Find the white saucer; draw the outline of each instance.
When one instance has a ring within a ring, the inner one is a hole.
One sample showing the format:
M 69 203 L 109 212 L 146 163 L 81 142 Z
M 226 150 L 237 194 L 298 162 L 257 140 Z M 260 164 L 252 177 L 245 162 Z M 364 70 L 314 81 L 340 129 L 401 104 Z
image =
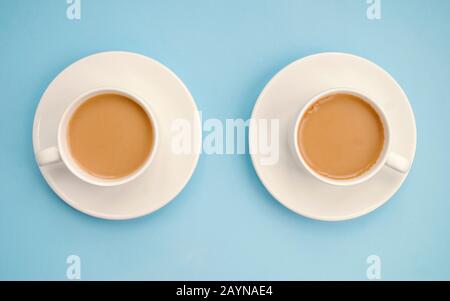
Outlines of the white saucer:
M 154 112 L 159 126 L 159 144 L 154 160 L 149 168 L 141 176 L 129 183 L 115 187 L 99 187 L 83 182 L 70 173 L 63 164 L 41 167 L 41 172 L 52 189 L 69 205 L 85 213 L 96 217 L 108 219 L 129 219 L 149 214 L 170 202 L 185 186 L 193 173 L 198 160 L 201 143 L 201 127 L 195 103 L 189 91 L 178 77 L 165 66 L 145 56 L 127 52 L 103 52 L 86 57 L 74 63 L 61 72 L 52 82 L 43 95 L 36 111 L 33 130 L 33 145 L 35 153 L 43 149 L 57 144 L 57 127 L 64 110 L 71 101 L 86 91 L 101 87 L 117 87 L 131 91 L 148 101 Z M 195 151 L 188 155 L 177 155 L 170 150 L 171 122 L 179 118 L 191 120 L 193 129 L 199 135 L 193 135 Z
M 289 147 L 287 132 L 292 120 L 304 104 L 315 95 L 327 89 L 339 87 L 351 88 L 368 94 L 385 110 L 392 127 L 392 150 L 413 162 L 416 145 L 416 128 L 413 112 L 406 95 L 394 79 L 384 70 L 366 59 L 349 54 L 337 53 L 323 53 L 309 56 L 294 62 L 283 69 L 268 83 L 260 95 L 253 110 L 252 119 L 280 119 L 280 141 L 279 162 L 274 165 L 260 165 L 262 155 L 256 154 L 251 155 L 253 164 L 260 179 L 272 196 L 289 209 L 304 216 L 315 219 L 329 221 L 347 220 L 367 214 L 387 202 L 399 188 L 407 176 L 385 167 L 369 181 L 352 187 L 337 187 L 321 182 L 305 172 L 298 166 Z M 250 137 L 250 151 L 256 149 L 257 137 Z M 249 133 L 254 132 L 250 128 Z

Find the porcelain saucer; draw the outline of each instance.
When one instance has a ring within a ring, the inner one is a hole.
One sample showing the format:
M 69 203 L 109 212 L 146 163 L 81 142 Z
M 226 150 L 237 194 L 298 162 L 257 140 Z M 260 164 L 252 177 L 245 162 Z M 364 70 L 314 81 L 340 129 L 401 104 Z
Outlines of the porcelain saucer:
M 92 216 L 107 219 L 131 219 L 151 213 L 169 203 L 185 186 L 194 172 L 199 156 L 201 144 L 201 127 L 196 105 L 189 91 L 183 83 L 175 74 L 162 64 L 145 56 L 128 52 L 103 52 L 86 57 L 74 63 L 61 72 L 51 83 L 43 94 L 35 114 L 33 130 L 33 145 L 35 153 L 43 149 L 57 144 L 57 127 L 64 111 L 69 103 L 84 92 L 101 87 L 115 87 L 132 91 L 147 101 L 154 111 L 159 127 L 159 144 L 152 164 L 143 174 L 131 182 L 115 187 L 101 187 L 86 183 L 75 176 L 62 164 L 40 167 L 42 174 L 47 182 L 60 198 L 72 207 Z M 193 151 L 188 154 L 177 154 L 171 151 L 171 123 L 178 118 L 192 121 L 193 134 Z
M 252 120 L 267 119 L 278 119 L 280 132 L 279 161 L 273 165 L 261 164 L 264 156 L 255 152 L 259 138 L 252 136 L 254 123 L 250 125 L 249 147 L 253 164 L 262 183 L 275 199 L 294 212 L 313 219 L 332 221 L 347 220 L 367 214 L 387 202 L 400 187 L 408 175 L 400 173 L 384 166 L 373 178 L 361 184 L 347 187 L 339 187 L 321 182 L 305 172 L 297 165 L 289 145 L 287 133 L 293 119 L 301 107 L 310 99 L 321 92 L 331 88 L 345 87 L 361 91 L 372 97 L 385 112 L 391 125 L 392 137 L 391 150 L 403 156 L 412 163 L 414 158 L 416 146 L 416 128 L 414 116 L 406 94 L 392 76 L 380 67 L 366 59 L 354 55 L 341 53 L 320 53 L 303 58 L 290 64 L 273 77 L 260 94 L 252 113 Z

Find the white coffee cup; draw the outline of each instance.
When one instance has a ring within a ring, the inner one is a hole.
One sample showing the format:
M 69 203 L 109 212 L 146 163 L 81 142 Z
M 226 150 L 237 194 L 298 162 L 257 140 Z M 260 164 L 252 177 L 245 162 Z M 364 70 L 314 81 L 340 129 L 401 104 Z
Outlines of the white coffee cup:
M 60 120 L 57 133 L 57 145 L 46 148 L 36 153 L 37 162 L 41 166 L 62 162 L 75 176 L 84 181 L 91 184 L 101 186 L 115 186 L 127 183 L 133 180 L 143 173 L 150 165 L 155 155 L 158 145 L 158 131 L 156 119 L 154 114 L 146 102 L 133 93 L 119 88 L 104 87 L 95 89 L 82 94 L 71 102 L 63 114 Z M 135 171 L 131 174 L 117 179 L 108 179 L 100 178 L 88 173 L 77 164 L 70 153 L 67 137 L 67 127 L 72 115 L 80 105 L 94 96 L 107 93 L 111 93 L 124 96 L 134 101 L 142 107 L 146 113 L 152 125 L 154 132 L 152 144 L 153 146 L 151 152 L 144 163 Z
M 385 166 L 387 166 L 401 173 L 406 173 L 410 167 L 410 162 L 402 156 L 391 151 L 391 129 L 386 115 L 379 105 L 366 95 L 353 89 L 343 88 L 334 88 L 322 92 L 310 99 L 301 109 L 295 118 L 290 133 L 290 137 L 289 139 L 293 153 L 299 165 L 311 175 L 324 183 L 340 186 L 348 186 L 358 184 L 367 181 L 375 175 Z M 371 168 L 361 175 L 350 179 L 334 179 L 322 175 L 313 170 L 306 162 L 298 148 L 298 135 L 297 135 L 300 122 L 310 106 L 320 99 L 327 96 L 340 93 L 353 95 L 362 99 L 372 106 L 377 112 L 381 118 L 384 129 L 384 147 L 376 163 Z

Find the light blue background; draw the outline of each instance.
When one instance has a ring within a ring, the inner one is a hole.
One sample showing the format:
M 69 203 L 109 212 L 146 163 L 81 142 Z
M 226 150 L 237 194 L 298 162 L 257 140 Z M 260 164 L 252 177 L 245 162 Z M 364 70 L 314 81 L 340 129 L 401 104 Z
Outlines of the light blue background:
M 449 181 L 450 129 L 450 0 L 382 0 L 382 20 L 372 22 L 366 18 L 367 0 L 284 0 L 156 1 L 82 0 L 81 21 L 71 21 L 66 18 L 66 0 L 31 1 L 0 0 L 0 142 L 0 279 L 66 279 L 66 257 L 72 253 L 81 256 L 82 279 L 217 280 L 224 279 L 241 280 L 366 279 L 366 258 L 373 253 L 382 257 L 382 279 L 450 279 L 450 185 Z M 306 55 L 326 51 L 350 52 L 373 60 L 392 74 L 408 94 L 415 114 L 418 130 L 418 145 L 413 169 L 401 189 L 385 206 L 366 216 L 350 221 L 335 223 L 313 221 L 294 214 L 273 199 L 259 181 L 247 155 L 201 156 L 195 173 L 183 192 L 167 206 L 155 213 L 137 220 L 116 222 L 92 218 L 69 207 L 54 194 L 43 179 L 34 160 L 31 137 L 33 116 L 40 97 L 53 78 L 66 66 L 84 56 L 105 50 L 127 50 L 153 57 L 169 67 L 187 84 L 205 118 L 249 118 L 257 96 L 272 76 L 287 64 Z

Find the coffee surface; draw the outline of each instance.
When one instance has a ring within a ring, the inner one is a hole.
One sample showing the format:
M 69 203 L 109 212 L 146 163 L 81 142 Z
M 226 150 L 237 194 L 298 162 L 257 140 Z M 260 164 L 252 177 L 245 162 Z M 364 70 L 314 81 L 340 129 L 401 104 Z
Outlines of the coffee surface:
M 98 178 L 115 179 L 129 175 L 138 169 L 146 160 L 152 150 L 154 133 L 151 122 L 143 108 L 132 100 L 124 96 L 109 93 L 95 96 L 89 99 L 79 106 L 73 114 L 69 122 L 67 130 L 69 148 L 72 156 L 82 169 Z
M 382 121 L 379 115 L 373 107 L 361 98 L 348 94 L 341 93 L 323 97 L 308 108 L 306 113 L 301 119 L 298 130 L 298 147 L 307 164 L 316 172 L 324 176 L 334 179 L 350 179 L 361 175 L 372 167 L 377 161 L 383 149 L 384 143 L 384 130 Z

